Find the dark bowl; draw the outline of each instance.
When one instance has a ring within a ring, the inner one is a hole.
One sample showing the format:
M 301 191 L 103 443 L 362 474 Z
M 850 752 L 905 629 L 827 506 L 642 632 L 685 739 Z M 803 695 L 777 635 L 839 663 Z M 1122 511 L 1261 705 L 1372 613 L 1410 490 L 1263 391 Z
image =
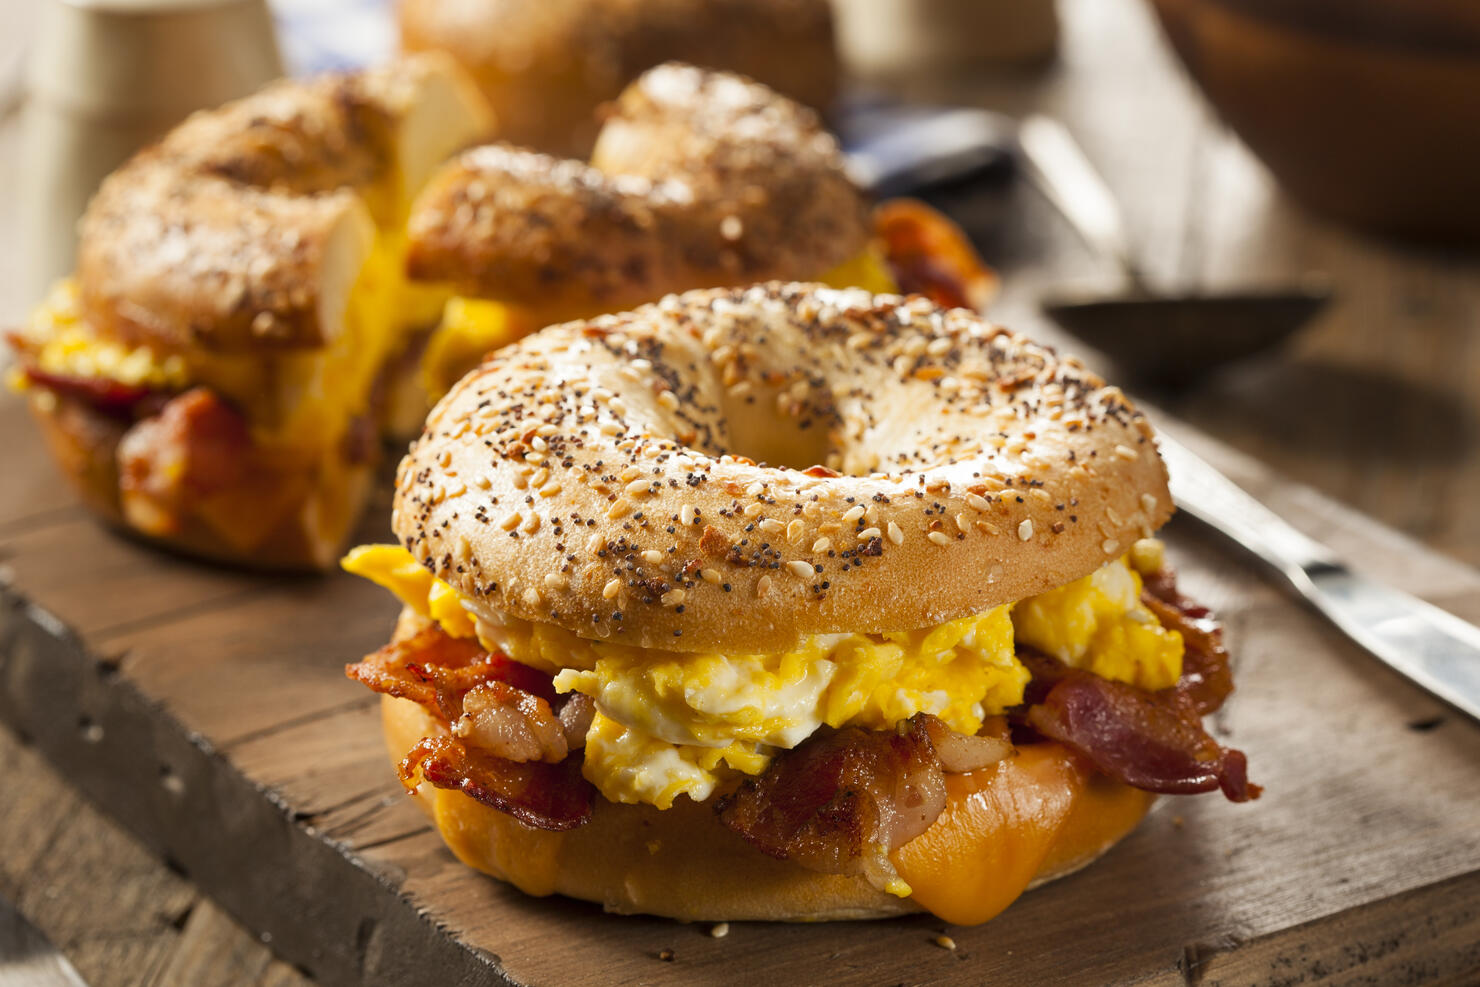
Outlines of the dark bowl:
M 1151 0 L 1171 43 L 1212 105 L 1294 197 L 1313 209 L 1365 229 L 1398 236 L 1480 244 L 1480 0 Z

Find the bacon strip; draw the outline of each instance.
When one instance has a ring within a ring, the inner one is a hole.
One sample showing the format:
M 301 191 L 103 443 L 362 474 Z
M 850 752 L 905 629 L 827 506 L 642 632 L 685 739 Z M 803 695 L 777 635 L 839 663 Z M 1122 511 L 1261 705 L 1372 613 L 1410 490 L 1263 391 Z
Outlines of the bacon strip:
M 1247 757 L 1240 751 L 1220 746 L 1205 730 L 1200 717 L 1219 708 L 1233 688 L 1220 628 L 1208 618 L 1208 611 L 1181 597 L 1168 570 L 1147 580 L 1143 601 L 1166 627 L 1182 633 L 1185 647 L 1182 677 L 1173 687 L 1154 693 L 1094 676 L 1024 647 L 1018 655 L 1034 676 L 1025 695 L 1025 705 L 1014 712 L 1014 721 L 1089 757 L 1104 774 L 1133 787 L 1165 794 L 1189 794 L 1220 790 L 1236 803 L 1259 797 L 1261 788 L 1247 781 Z
M 1247 782 L 1245 755 L 1222 747 L 1206 733 L 1196 715 L 1161 694 L 1150 694 L 1123 683 L 1102 679 L 1089 673 L 1070 669 L 1040 703 L 1026 708 L 1026 721 L 1039 733 L 1089 757 L 1104 774 L 1133 787 L 1164 794 L 1191 794 L 1221 789 L 1229 800 L 1241 802 L 1258 796 L 1259 788 Z
M 451 724 L 463 715 L 464 698 L 472 689 L 489 682 L 501 682 L 557 706 L 560 701 L 549 676 L 504 656 L 487 652 L 476 641 L 452 637 L 436 626 L 429 626 L 411 637 L 387 645 L 358 662 L 346 666 L 346 676 L 359 681 L 374 691 L 412 700 Z
M 528 826 L 554 831 L 574 829 L 590 820 L 595 795 L 594 787 L 581 776 L 581 758 L 569 757 L 557 764 L 535 761 L 523 763 L 510 761 L 470 746 L 452 737 L 427 737 L 418 742 L 399 765 L 400 778 L 409 791 L 415 791 L 421 779 L 439 788 L 458 790 L 484 804 L 511 815 Z
M 780 753 L 762 776 L 745 780 L 737 791 L 721 799 L 716 807 L 721 821 L 762 852 L 824 873 L 861 874 L 882 891 L 898 878 L 887 854 L 925 831 L 943 811 L 946 800 L 944 772 L 930 738 L 930 728 L 940 722 L 927 714 L 916 714 L 898 731 L 871 731 L 852 727 L 814 736 L 793 750 Z
M 391 643 L 345 669 L 346 675 L 381 693 L 415 701 L 447 726 L 450 734 L 424 738 L 399 763 L 401 782 L 412 792 L 423 780 L 435 787 L 457 790 L 530 826 L 556 831 L 577 827 L 589 820 L 596 791 L 581 775 L 581 757 L 571 757 L 567 729 L 583 721 L 589 726 L 590 709 L 555 693 L 550 676 L 503 656 L 485 651 L 473 640 L 454 638 L 434 624 L 405 639 Z M 572 715 L 556 717 L 552 704 Z
M 108 417 L 130 421 L 142 416 L 142 409 L 147 405 L 160 406 L 168 398 L 168 393 L 141 386 L 128 384 L 104 378 L 90 378 L 49 372 L 32 365 L 25 365 L 20 370 L 29 382 L 52 391 L 60 396 L 76 400 L 89 406 Z
M 979 312 L 984 311 L 997 292 L 997 276 L 983 262 L 961 229 L 949 219 L 922 202 L 909 199 L 893 199 L 876 206 L 874 217 L 875 232 L 884 245 L 887 264 L 901 292 L 922 294 L 943 307 L 963 307 Z

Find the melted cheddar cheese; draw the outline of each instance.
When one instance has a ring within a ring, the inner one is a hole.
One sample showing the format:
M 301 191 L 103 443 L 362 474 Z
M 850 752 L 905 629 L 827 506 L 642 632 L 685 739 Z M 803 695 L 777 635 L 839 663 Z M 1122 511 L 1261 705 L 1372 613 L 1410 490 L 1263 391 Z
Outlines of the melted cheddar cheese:
M 584 773 L 609 801 L 670 806 L 680 794 L 701 802 L 737 773 L 759 774 L 778 750 L 795 747 L 822 726 L 886 729 L 920 711 L 932 713 L 963 734 L 977 733 L 986 718 L 1021 702 L 1029 674 L 1015 656 L 1016 642 L 1023 641 L 1104 677 L 1155 690 L 1173 684 L 1181 674 L 1181 635 L 1162 627 L 1139 602 L 1140 578 L 1123 557 L 1070 584 L 1018 603 L 918 630 L 880 634 L 827 634 L 805 638 L 789 651 L 772 654 L 681 653 L 581 638 L 562 628 L 506 616 L 496 624 L 479 618 L 455 589 L 433 576 L 398 545 L 357 547 L 344 559 L 344 567 L 387 588 L 405 604 L 456 637 L 477 637 L 483 646 L 553 674 L 557 691 L 589 694 L 599 710 L 587 738 Z

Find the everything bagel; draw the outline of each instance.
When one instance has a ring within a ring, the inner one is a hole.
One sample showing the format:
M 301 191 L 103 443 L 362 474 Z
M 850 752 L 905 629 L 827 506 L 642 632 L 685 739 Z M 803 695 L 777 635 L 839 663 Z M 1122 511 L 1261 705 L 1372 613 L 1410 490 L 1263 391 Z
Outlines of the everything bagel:
M 195 115 L 106 179 L 81 221 L 76 275 L 60 284 L 26 328 L 10 337 L 19 354 L 19 377 L 58 463 L 89 504 L 113 522 L 196 555 L 276 568 L 323 568 L 336 557 L 369 489 L 382 425 L 395 414 L 393 368 L 439 318 L 448 292 L 410 284 L 402 273 L 405 219 L 413 197 L 437 164 L 486 133 L 492 119 L 480 95 L 451 58 L 428 53 L 364 72 L 278 82 L 245 99 Z M 419 421 L 425 399 L 410 412 Z
M 566 893 L 613 908 L 697 920 L 862 918 L 922 909 L 961 924 L 988 920 L 1027 888 L 1085 865 L 1134 828 L 1156 794 L 1221 790 L 1235 802 L 1255 797 L 1242 753 L 1219 746 L 1200 724 L 1232 688 L 1218 631 L 1178 591 L 1151 533 L 1172 510 L 1150 427 L 1123 395 L 1080 366 L 964 310 L 944 310 L 923 299 L 773 282 L 672 296 L 632 312 L 554 326 L 493 354 L 437 404 L 399 470 L 392 525 L 400 544 L 356 548 L 343 564 L 391 590 L 406 607 L 394 641 L 346 672 L 385 697 L 385 732 L 402 781 L 419 794 L 459 858 L 532 894 Z
M 836 95 L 838 72 L 830 4 L 825 0 L 469 0 L 455 4 L 437 0 L 401 0 L 398 10 L 402 46 L 409 51 L 441 50 L 450 53 L 472 74 L 496 112 L 501 140 L 555 154 L 586 155 L 591 149 L 597 127 L 595 111 L 643 71 L 671 59 L 749 76 L 808 106 L 826 110 Z
M 562 626 L 573 633 L 677 650 L 777 650 L 815 633 L 888 631 L 947 621 L 1045 591 L 1113 559 L 1164 522 L 1173 509 L 1149 427 L 1120 393 L 1081 367 L 962 310 L 942 312 L 926 301 L 772 283 L 747 289 L 696 292 L 618 316 L 554 327 L 488 361 L 440 402 L 400 471 L 394 524 L 409 549 L 493 621 L 504 615 Z M 458 523 L 474 502 L 483 505 L 478 523 Z
M 846 176 L 839 148 L 811 111 L 741 77 L 666 64 L 648 71 L 626 89 L 607 113 L 589 166 L 499 144 L 465 152 L 437 176 L 417 201 L 410 223 L 409 271 L 418 279 L 450 284 L 464 294 L 549 310 L 553 286 L 560 285 L 559 302 L 572 317 L 625 308 L 677 291 L 786 278 L 819 278 L 864 252 L 870 238 L 865 198 Z

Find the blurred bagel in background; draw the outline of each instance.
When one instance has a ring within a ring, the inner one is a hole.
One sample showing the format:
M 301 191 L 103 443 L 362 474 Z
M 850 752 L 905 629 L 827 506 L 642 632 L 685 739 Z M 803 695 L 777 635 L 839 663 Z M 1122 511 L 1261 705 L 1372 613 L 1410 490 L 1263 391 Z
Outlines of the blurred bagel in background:
M 590 153 L 600 123 L 594 111 L 647 69 L 671 59 L 743 74 L 809 106 L 825 110 L 836 97 L 839 72 L 829 0 L 400 0 L 398 16 L 402 47 L 407 51 L 446 50 L 469 71 L 494 108 L 500 139 L 553 154 L 584 156 Z

